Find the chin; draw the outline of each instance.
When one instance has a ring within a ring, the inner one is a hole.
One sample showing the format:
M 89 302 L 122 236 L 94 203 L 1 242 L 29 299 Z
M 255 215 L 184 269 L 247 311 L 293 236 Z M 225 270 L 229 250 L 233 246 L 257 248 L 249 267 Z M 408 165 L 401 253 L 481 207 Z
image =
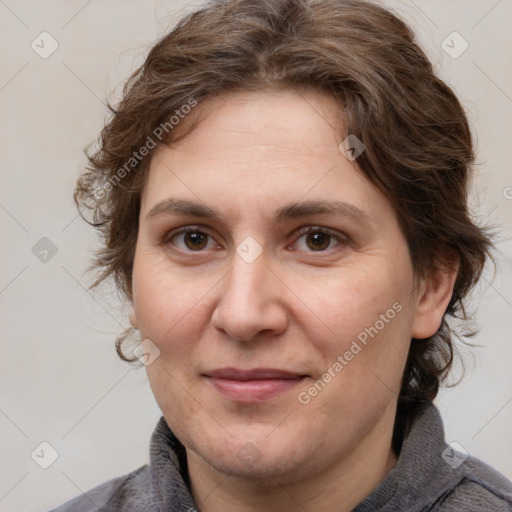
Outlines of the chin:
M 212 466 L 218 471 L 231 477 L 249 481 L 253 484 L 257 484 L 266 487 L 286 484 L 297 479 L 301 475 L 297 474 L 301 465 L 285 458 L 276 459 L 275 454 L 267 457 L 264 456 L 256 462 L 250 464 L 239 460 L 236 456 L 228 460 L 221 461 L 212 461 Z
M 267 443 L 259 448 L 252 441 L 241 441 L 235 442 L 223 443 L 212 450 L 212 446 L 204 447 L 196 452 L 212 467 L 220 473 L 228 475 L 232 478 L 238 478 L 244 480 L 250 480 L 251 483 L 265 486 L 274 485 L 281 485 L 307 476 L 305 473 L 308 467 L 307 462 L 314 454 L 298 453 L 295 443 L 286 446 L 282 439 L 276 439 L 277 443 Z

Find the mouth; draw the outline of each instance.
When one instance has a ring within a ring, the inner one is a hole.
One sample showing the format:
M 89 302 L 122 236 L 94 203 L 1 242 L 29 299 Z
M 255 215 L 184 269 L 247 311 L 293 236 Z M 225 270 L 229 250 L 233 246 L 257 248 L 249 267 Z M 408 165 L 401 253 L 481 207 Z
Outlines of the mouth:
M 268 401 L 290 390 L 300 384 L 308 375 L 278 369 L 264 368 L 258 368 L 245 370 L 233 368 L 223 368 L 210 371 L 202 374 L 216 390 L 225 397 L 233 401 L 244 403 L 255 403 Z

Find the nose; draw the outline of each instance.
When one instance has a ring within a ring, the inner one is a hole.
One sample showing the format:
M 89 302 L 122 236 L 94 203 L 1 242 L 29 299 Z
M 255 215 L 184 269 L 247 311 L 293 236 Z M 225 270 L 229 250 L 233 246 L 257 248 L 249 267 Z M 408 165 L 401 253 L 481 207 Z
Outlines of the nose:
M 233 258 L 233 266 L 222 281 L 218 290 L 219 297 L 212 315 L 211 323 L 215 328 L 234 340 L 246 342 L 276 336 L 285 331 L 288 320 L 284 301 L 286 287 L 273 270 L 269 268 L 264 252 L 251 262 L 247 261 L 236 252 Z

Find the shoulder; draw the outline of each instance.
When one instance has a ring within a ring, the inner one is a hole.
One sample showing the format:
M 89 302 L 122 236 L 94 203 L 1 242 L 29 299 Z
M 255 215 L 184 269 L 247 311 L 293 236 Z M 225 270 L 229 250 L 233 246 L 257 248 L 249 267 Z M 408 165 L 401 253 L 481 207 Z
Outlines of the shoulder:
M 444 512 L 457 512 L 461 511 L 470 512 L 479 512 L 483 510 L 491 510 L 495 512 L 512 512 L 512 482 L 500 473 L 476 457 L 469 456 L 457 469 L 460 473 L 460 478 L 457 485 L 445 492 L 430 510 Z
M 135 512 L 139 512 L 150 510 L 153 499 L 150 470 L 148 465 L 144 465 L 136 470 L 120 477 L 110 480 L 84 493 L 56 508 L 49 512 L 122 512 L 126 511 Z

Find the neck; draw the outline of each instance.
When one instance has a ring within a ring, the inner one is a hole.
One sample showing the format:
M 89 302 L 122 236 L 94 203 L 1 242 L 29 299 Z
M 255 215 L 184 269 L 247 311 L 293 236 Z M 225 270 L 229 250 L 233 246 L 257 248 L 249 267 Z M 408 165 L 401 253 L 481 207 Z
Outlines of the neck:
M 333 465 L 299 480 L 293 480 L 293 474 L 287 482 L 279 485 L 270 485 L 241 479 L 232 474 L 220 473 L 194 453 L 187 449 L 188 466 L 193 497 L 201 512 L 259 512 L 263 510 L 270 512 L 294 512 L 299 509 L 314 510 L 319 512 L 336 510 L 340 512 L 349 512 L 375 489 L 396 464 L 397 458 L 392 448 L 392 438 L 395 412 L 395 408 L 390 408 L 370 432 L 350 453 L 343 457 Z

